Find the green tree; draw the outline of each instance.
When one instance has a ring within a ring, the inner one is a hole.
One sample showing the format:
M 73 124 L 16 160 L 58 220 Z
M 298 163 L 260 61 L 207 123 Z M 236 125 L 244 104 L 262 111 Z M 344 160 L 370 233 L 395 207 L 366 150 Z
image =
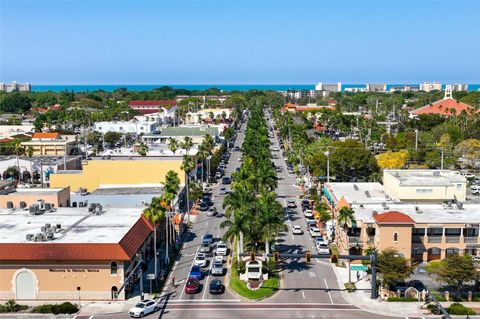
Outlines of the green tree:
M 181 167 L 181 169 L 185 172 L 186 192 L 186 197 L 188 214 L 190 214 L 190 209 L 189 188 L 189 175 L 192 170 L 196 167 L 196 162 L 193 157 L 186 155 L 184 155 L 183 160 Z
M 26 95 L 22 93 L 16 92 L 11 92 L 13 93 L 8 93 L 0 95 L 0 113 L 23 113 L 28 111 L 31 107 L 31 102 L 30 98 Z
M 121 140 L 122 136 L 122 134 L 117 132 L 108 132 L 104 134 L 104 141 L 112 148 Z
M 157 225 L 165 216 L 167 208 L 166 202 L 160 197 L 153 197 L 148 205 L 144 210 L 143 213 L 146 218 L 154 224 L 154 260 L 155 264 L 154 268 L 155 274 L 155 278 L 157 278 L 158 273 L 157 269 L 158 265 L 157 256 Z
M 179 143 L 178 140 L 172 137 L 167 138 L 169 150 L 174 154 L 175 157 L 176 151 L 177 151 L 179 147 Z
M 138 154 L 142 156 L 143 157 L 144 157 L 148 154 L 149 148 L 145 143 L 142 142 L 138 145 L 137 150 Z
M 389 248 L 381 252 L 378 256 L 378 271 L 381 276 L 382 284 L 386 287 L 390 287 L 397 281 L 405 279 L 409 277 L 412 269 L 407 259 L 401 255 L 395 249 Z
M 186 153 L 187 156 L 189 152 L 193 145 L 193 141 L 191 137 L 187 136 L 185 136 L 183 142 L 181 144 L 183 149 L 185 149 Z
M 356 222 L 354 212 L 352 208 L 344 206 L 338 212 L 336 217 L 338 225 L 339 225 L 345 228 L 352 225 Z
M 465 283 L 477 279 L 477 273 L 474 264 L 470 255 L 461 255 L 453 254 L 451 255 L 447 255 L 444 260 L 433 261 L 426 265 L 425 268 L 429 274 L 434 276 L 436 280 L 456 287 L 458 292 L 460 292 Z

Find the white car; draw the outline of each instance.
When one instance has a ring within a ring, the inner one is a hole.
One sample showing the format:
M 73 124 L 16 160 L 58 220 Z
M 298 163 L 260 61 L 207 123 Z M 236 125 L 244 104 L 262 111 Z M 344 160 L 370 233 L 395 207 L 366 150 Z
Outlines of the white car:
M 297 225 L 293 225 L 292 228 L 292 233 L 296 235 L 300 235 L 303 234 L 303 229 L 302 231 L 301 226 Z
M 470 185 L 470 189 L 473 191 L 477 191 L 480 190 L 480 185 L 473 185 L 471 187 Z
M 137 304 L 129 310 L 129 315 L 132 317 L 144 317 L 144 316 L 157 311 L 159 308 L 158 304 L 153 300 L 149 299 L 145 299 Z
M 220 242 L 217 244 L 216 253 L 216 254 L 220 256 L 224 256 L 227 255 L 227 246 L 224 242 Z
M 313 237 L 321 236 L 320 229 L 317 227 L 310 227 L 310 235 Z
M 324 242 L 317 242 L 316 244 L 316 248 L 319 254 L 330 254 L 330 251 L 328 245 Z
M 214 258 L 213 262 L 215 263 L 216 262 L 222 262 L 223 264 L 224 260 L 224 257 L 220 255 L 215 255 Z
M 304 211 L 304 216 L 307 218 L 313 218 L 314 216 L 311 210 L 308 209 Z
M 204 267 L 207 265 L 207 259 L 205 254 L 203 253 L 198 253 L 194 261 L 194 264 L 199 266 Z

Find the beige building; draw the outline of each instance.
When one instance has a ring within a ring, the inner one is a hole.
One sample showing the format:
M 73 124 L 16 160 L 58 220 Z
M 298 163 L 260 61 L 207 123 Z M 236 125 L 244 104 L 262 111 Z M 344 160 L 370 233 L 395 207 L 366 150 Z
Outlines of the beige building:
M 35 215 L 26 210 L 0 210 L 0 218 L 2 222 L 2 232 L 0 232 L 0 300 L 6 300 L 109 300 L 113 299 L 137 264 L 137 256 L 143 256 L 144 260 L 151 254 L 153 226 L 142 216 L 140 208 L 101 208 L 92 213 L 86 207 L 80 208 L 59 208 L 55 211 L 49 210 L 36 211 Z M 118 294 L 119 299 L 125 299 L 125 291 L 123 290 Z
M 74 136 L 60 136 L 59 133 L 34 133 L 31 141 L 26 142 L 22 142 L 21 145 L 26 148 L 33 147 L 33 156 L 56 155 L 72 155 L 77 145 L 77 143 Z
M 388 195 L 396 199 L 403 201 L 413 201 L 440 202 L 448 200 L 466 201 L 466 197 L 467 181 L 465 177 L 454 171 L 448 170 L 384 170 L 383 175 L 383 181 L 385 190 Z
M 70 187 L 53 189 L 49 188 L 35 188 L 31 189 L 25 188 L 20 188 L 7 190 L 0 194 L 0 208 L 7 208 L 11 209 L 16 208 L 27 208 L 31 205 L 40 201 L 47 203 L 53 204 L 54 207 L 66 207 L 70 206 Z
M 354 211 L 355 222 L 344 227 L 336 224 L 334 228 L 336 242 L 342 254 L 363 254 L 367 248 L 375 248 L 381 251 L 387 248 L 394 248 L 407 258 L 419 261 L 427 261 L 444 258 L 447 254 L 467 254 L 475 256 L 479 255 L 480 204 L 465 204 L 459 200 L 434 201 L 430 199 L 424 200 L 420 199 L 409 201 L 401 201 L 387 192 L 385 187 L 379 183 L 328 183 L 324 188 L 325 199 L 335 214 L 344 206 L 349 207 Z
M 221 120 L 223 116 L 226 119 L 230 119 L 231 114 L 233 110 L 228 108 L 205 108 L 207 109 L 202 109 L 195 112 L 188 112 L 186 115 L 186 125 L 197 124 L 201 124 L 206 121 L 211 120 Z

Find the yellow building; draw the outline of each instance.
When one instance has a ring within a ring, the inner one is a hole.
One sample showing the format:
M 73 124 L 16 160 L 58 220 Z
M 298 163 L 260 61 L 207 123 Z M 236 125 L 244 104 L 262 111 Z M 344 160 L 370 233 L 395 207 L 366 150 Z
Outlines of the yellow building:
M 139 158 L 134 158 L 130 160 L 119 159 L 103 160 L 92 160 L 84 162 L 82 171 L 63 171 L 50 175 L 50 187 L 55 188 L 70 187 L 71 191 L 76 191 L 80 188 L 85 188 L 90 192 L 94 191 L 99 188 L 132 187 L 157 187 L 162 186 L 165 181 L 165 175 L 170 170 L 176 171 L 180 179 L 182 185 L 184 182 L 184 173 L 181 169 L 182 160 L 180 158 L 176 159 L 161 159 Z

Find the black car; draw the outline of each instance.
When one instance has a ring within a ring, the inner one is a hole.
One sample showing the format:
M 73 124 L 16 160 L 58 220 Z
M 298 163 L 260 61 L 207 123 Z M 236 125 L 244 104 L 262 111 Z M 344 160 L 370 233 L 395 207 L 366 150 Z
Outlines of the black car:
M 211 281 L 210 280 L 209 289 L 210 294 L 223 294 L 225 290 L 225 288 L 221 280 L 217 279 L 215 279 Z
M 235 146 L 233 150 L 236 151 L 240 151 L 240 147 L 239 146 Z
M 222 184 L 227 185 L 225 184 L 230 184 L 231 182 L 231 181 L 230 177 L 226 176 L 222 178 Z
M 208 203 L 204 201 L 202 201 L 200 205 L 200 211 L 207 211 L 209 207 Z

